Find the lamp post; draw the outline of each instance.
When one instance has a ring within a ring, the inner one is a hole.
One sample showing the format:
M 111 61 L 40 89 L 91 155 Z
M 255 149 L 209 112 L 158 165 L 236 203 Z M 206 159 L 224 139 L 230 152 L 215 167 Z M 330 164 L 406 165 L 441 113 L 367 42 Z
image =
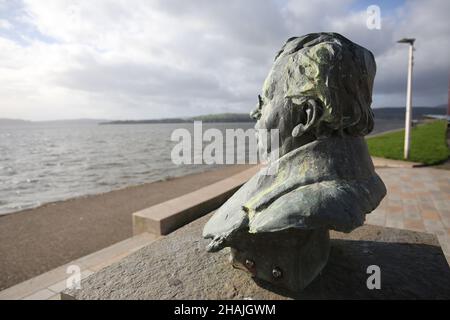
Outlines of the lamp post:
M 412 102 L 412 79 L 413 57 L 414 46 L 415 38 L 405 38 L 398 41 L 398 43 L 405 43 L 409 44 L 409 57 L 408 68 L 407 91 L 406 105 L 405 128 L 404 152 L 404 159 L 409 159 L 410 139 L 411 124 Z

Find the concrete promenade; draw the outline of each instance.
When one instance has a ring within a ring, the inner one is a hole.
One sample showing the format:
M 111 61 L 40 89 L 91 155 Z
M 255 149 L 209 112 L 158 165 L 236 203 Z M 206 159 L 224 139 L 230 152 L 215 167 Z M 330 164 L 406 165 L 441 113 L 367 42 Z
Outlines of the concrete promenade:
M 387 195 L 378 208 L 373 212 L 366 216 L 366 224 L 369 224 L 432 233 L 436 235 L 450 265 L 450 171 L 431 168 L 377 168 L 377 171 L 386 185 L 387 189 Z

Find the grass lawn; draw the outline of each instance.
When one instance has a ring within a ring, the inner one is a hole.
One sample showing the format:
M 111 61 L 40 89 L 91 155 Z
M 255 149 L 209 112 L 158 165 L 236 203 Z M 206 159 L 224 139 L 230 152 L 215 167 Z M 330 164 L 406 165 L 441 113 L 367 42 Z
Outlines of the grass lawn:
M 450 156 L 450 151 L 446 143 L 446 137 L 447 121 L 436 121 L 431 123 L 420 125 L 412 129 L 411 134 L 411 141 L 409 161 L 417 162 L 429 165 L 436 164 L 446 160 Z M 396 132 L 389 133 L 366 139 L 369 149 L 370 154 L 373 156 L 399 160 L 403 160 L 404 136 L 404 130 Z

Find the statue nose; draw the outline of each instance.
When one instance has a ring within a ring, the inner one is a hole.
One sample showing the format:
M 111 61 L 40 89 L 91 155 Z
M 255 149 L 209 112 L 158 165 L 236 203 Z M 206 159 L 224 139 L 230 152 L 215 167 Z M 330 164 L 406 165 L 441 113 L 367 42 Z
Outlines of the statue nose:
M 261 116 L 261 112 L 259 106 L 258 107 L 251 111 L 250 113 L 250 117 L 256 120 L 259 120 Z

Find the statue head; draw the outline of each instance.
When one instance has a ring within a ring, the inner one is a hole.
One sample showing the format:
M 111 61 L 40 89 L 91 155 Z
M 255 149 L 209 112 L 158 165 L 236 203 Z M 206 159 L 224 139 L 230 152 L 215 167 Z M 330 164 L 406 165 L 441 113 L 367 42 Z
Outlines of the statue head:
M 319 138 L 341 135 L 362 136 L 370 133 L 373 128 L 373 114 L 370 107 L 371 103 L 372 90 L 376 69 L 375 61 L 372 53 L 368 50 L 335 33 L 314 33 L 299 37 L 290 38 L 275 57 L 274 63 L 265 81 L 256 109 L 251 112 L 251 116 L 257 120 L 256 129 L 271 129 L 278 128 L 280 136 L 280 156 L 290 151 Z M 259 146 L 265 150 L 266 146 Z

